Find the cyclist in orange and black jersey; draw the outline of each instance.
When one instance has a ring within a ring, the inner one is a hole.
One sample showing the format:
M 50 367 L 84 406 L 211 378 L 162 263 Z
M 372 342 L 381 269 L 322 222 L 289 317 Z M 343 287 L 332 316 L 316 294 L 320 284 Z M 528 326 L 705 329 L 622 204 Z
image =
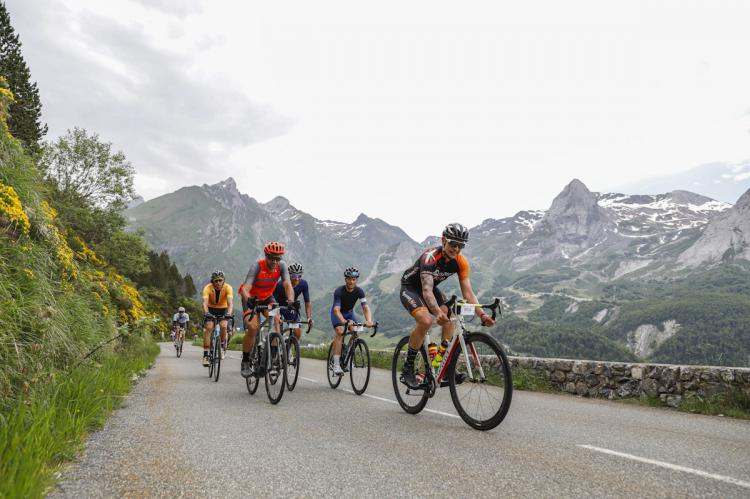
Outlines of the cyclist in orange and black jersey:
M 442 234 L 442 245 L 425 251 L 413 265 L 405 271 L 402 277 L 400 295 L 402 304 L 415 320 L 415 327 L 410 336 L 407 358 L 402 371 L 401 380 L 410 387 L 417 387 L 413 366 L 415 358 L 424 341 L 427 332 L 432 325 L 432 314 L 442 329 L 442 341 L 435 360 L 439 362 L 453 335 L 453 325 L 448 315 L 449 311 L 444 304 L 446 300 L 445 296 L 436 286 L 452 275 L 457 274 L 463 298 L 470 303 L 478 303 L 470 282 L 470 267 L 468 261 L 461 253 L 468 240 L 468 230 L 460 224 L 454 223 L 447 225 Z M 483 325 L 492 325 L 496 322 L 481 309 L 476 309 Z

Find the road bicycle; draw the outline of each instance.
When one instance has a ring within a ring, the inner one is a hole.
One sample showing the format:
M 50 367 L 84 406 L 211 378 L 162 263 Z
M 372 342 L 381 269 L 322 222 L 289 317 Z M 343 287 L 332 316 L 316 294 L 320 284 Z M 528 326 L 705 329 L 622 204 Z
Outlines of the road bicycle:
M 400 378 L 401 371 L 406 359 L 409 337 L 402 338 L 396 346 L 392 361 L 392 381 L 397 401 L 404 411 L 411 414 L 419 413 L 439 387 L 449 386 L 452 401 L 460 417 L 471 427 L 480 430 L 490 430 L 500 424 L 508 412 L 512 396 L 512 381 L 511 368 L 506 355 L 498 341 L 486 333 L 468 331 L 465 323 L 474 317 L 477 307 L 491 311 L 493 320 L 500 311 L 497 297 L 492 304 L 471 304 L 456 300 L 455 294 L 447 303 L 449 315 L 458 325 L 442 360 L 437 367 L 433 366 L 428 350 L 431 343 L 428 332 L 415 360 L 414 371 L 419 385 L 415 388 L 408 387 Z
M 289 391 L 294 391 L 299 374 L 301 357 L 300 354 L 300 346 L 299 341 L 293 331 L 300 328 L 304 323 L 308 326 L 305 334 L 309 334 L 312 324 L 312 320 L 303 321 L 299 320 L 291 322 L 283 318 L 282 321 L 281 334 L 284 339 L 286 350 L 286 386 Z M 284 338 L 285 332 L 287 334 Z
M 340 359 L 340 364 L 344 372 L 349 372 L 351 385 L 355 394 L 362 395 L 368 386 L 370 376 L 371 362 L 369 348 L 365 340 L 359 337 L 359 333 L 363 332 L 365 328 L 372 328 L 373 332 L 369 337 L 374 337 L 377 332 L 378 326 L 377 322 L 372 326 L 367 326 L 363 323 L 347 321 L 342 341 L 342 349 Z M 333 342 L 328 349 L 327 374 L 329 384 L 334 390 L 338 387 L 344 375 L 337 375 L 333 373 Z M 345 340 L 347 335 L 350 335 L 348 345 Z
M 227 330 L 234 325 L 234 320 L 232 315 L 226 315 L 219 317 L 208 314 L 207 319 L 213 319 L 214 325 L 212 333 L 210 346 L 208 354 L 209 362 L 209 370 L 208 374 L 209 378 L 214 377 L 214 381 L 218 382 L 221 366 L 221 334 L 220 322 L 227 319 Z
M 181 325 L 176 327 L 176 335 L 174 343 L 177 358 L 180 358 L 183 350 L 183 346 L 186 327 Z
M 275 302 L 268 305 L 252 305 L 252 315 L 260 312 L 267 311 L 267 316 L 260 325 L 256 338 L 255 344 L 250 353 L 252 372 L 250 376 L 245 379 L 248 392 L 253 396 L 257 390 L 260 378 L 264 376 L 266 391 L 271 404 L 277 404 L 281 399 L 285 389 L 287 373 L 285 349 L 278 347 L 284 344 L 280 333 L 273 331 L 274 319 L 279 313 L 280 307 Z

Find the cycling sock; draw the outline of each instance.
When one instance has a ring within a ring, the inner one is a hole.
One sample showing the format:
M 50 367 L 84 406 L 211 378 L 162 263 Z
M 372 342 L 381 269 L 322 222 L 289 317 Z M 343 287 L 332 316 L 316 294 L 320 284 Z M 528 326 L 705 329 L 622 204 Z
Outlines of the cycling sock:
M 412 349 L 409 345 L 407 353 L 406 360 L 404 367 L 409 369 L 413 369 L 415 359 L 418 352 L 418 350 Z
M 340 365 L 340 355 L 334 355 L 333 357 L 334 365 Z
M 242 362 L 246 362 L 250 361 L 250 353 L 248 352 L 243 352 L 242 355 Z
M 438 348 L 437 354 L 442 358 L 444 355 L 449 345 L 449 342 L 445 340 L 442 340 L 440 345 Z
M 204 357 L 208 357 L 208 350 L 204 350 L 203 355 Z

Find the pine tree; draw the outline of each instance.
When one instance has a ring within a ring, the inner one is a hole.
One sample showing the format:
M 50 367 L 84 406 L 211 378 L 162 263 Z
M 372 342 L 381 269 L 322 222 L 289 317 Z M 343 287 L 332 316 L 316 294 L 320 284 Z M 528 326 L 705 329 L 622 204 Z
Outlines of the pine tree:
M 35 154 L 40 151 L 40 143 L 47 131 L 47 126 L 41 122 L 41 104 L 37 84 L 31 81 L 31 74 L 22 55 L 20 41 L 11 24 L 10 17 L 4 3 L 0 1 L 0 74 L 6 78 L 9 88 L 13 92 L 15 100 L 10 107 L 8 124 L 11 134 L 22 142 L 28 151 Z

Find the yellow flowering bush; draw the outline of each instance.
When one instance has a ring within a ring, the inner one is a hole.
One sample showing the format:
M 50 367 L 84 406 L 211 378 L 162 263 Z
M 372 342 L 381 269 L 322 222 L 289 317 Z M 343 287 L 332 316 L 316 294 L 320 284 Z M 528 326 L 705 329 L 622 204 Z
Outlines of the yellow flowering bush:
M 104 266 L 105 262 L 91 249 L 88 246 L 84 241 L 77 236 L 74 236 L 73 241 L 75 249 L 75 255 L 79 260 L 83 261 L 87 261 L 97 266 Z
M 30 230 L 30 222 L 21 202 L 14 188 L 4 184 L 0 180 L 0 222 L 5 221 L 10 225 L 17 227 L 24 235 L 28 235 Z
M 77 279 L 79 269 L 75 262 L 75 253 L 70 247 L 66 239 L 54 222 L 58 215 L 56 210 L 45 201 L 41 201 L 41 205 L 42 209 L 47 218 L 46 226 L 42 233 L 54 247 L 56 257 L 62 268 L 63 277 L 67 279 Z

